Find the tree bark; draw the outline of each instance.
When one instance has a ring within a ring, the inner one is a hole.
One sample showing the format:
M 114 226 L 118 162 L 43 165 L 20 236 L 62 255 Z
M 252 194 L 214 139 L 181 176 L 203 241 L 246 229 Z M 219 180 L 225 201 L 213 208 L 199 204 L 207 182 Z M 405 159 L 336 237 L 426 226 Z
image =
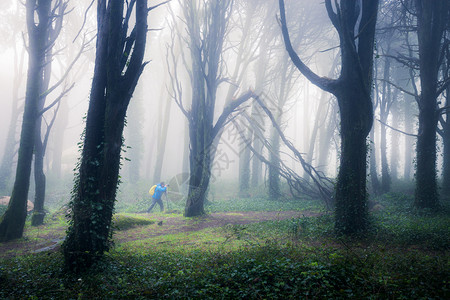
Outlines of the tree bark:
M 417 28 L 419 52 L 419 61 L 421 93 L 419 97 L 419 127 L 416 150 L 417 154 L 416 177 L 415 206 L 419 208 L 437 208 L 439 203 L 436 167 L 436 135 L 439 113 L 437 110 L 437 85 L 441 42 L 448 15 L 448 1 L 444 0 L 429 1 L 415 0 L 418 21 Z
M 145 66 L 143 62 L 147 32 L 147 21 L 148 9 L 146 0 L 130 1 L 127 6 L 124 18 L 124 1 L 113 1 L 99 0 L 97 4 L 97 16 L 98 28 L 96 58 L 82 154 L 78 175 L 75 182 L 71 204 L 72 216 L 66 239 L 63 244 L 63 249 L 65 265 L 69 270 L 76 271 L 85 270 L 102 257 L 104 252 L 110 250 L 111 223 L 119 175 L 123 130 L 127 108 L 139 78 Z M 128 23 L 133 9 L 136 13 L 136 23 L 129 36 Z
M 380 184 L 378 178 L 377 166 L 376 159 L 375 135 L 375 130 L 376 126 L 373 126 L 371 131 L 370 134 L 370 161 L 369 165 L 370 171 L 370 176 L 372 191 L 372 193 L 376 196 L 380 194 Z
M 372 126 L 373 118 L 373 110 L 371 96 L 374 39 L 376 19 L 378 8 L 378 1 L 361 1 L 362 7 L 354 1 L 341 1 L 335 13 L 330 0 L 325 2 L 329 16 L 339 35 L 342 60 L 341 73 L 339 79 L 335 80 L 318 76 L 309 69 L 298 56 L 291 44 L 287 27 L 283 0 L 279 0 L 282 30 L 286 48 L 294 64 L 312 83 L 336 96 L 339 105 L 341 121 L 341 151 L 339 172 L 336 185 L 335 229 L 341 234 L 352 234 L 365 231 L 369 224 L 368 217 L 366 183 L 366 156 L 367 152 L 366 139 Z M 360 20 L 357 27 L 356 24 L 358 19 Z M 358 44 L 354 43 L 357 38 Z
M 190 112 L 181 107 L 189 123 L 190 147 L 190 168 L 189 191 L 184 214 L 187 218 L 204 214 L 204 204 L 211 176 L 212 163 L 216 150 L 216 138 L 220 137 L 221 132 L 226 123 L 229 116 L 240 105 L 252 97 L 253 93 L 249 92 L 228 103 L 214 125 L 214 112 L 216 103 L 217 89 L 220 82 L 220 65 L 223 45 L 229 18 L 231 13 L 231 1 L 208 2 L 206 6 L 198 7 L 194 1 L 183 1 L 183 11 L 189 36 L 188 40 L 191 58 L 191 66 L 188 71 L 191 77 L 192 93 L 192 103 Z M 199 23 L 198 15 L 201 9 L 203 14 L 204 23 Z
M 441 196 L 450 195 L 450 109 L 446 109 L 445 114 L 445 122 L 442 123 L 442 127 L 443 153 L 443 159 L 442 182 L 442 189 Z M 450 47 L 448 44 L 445 50 L 445 66 L 443 71 L 444 75 L 444 80 L 450 80 Z M 450 86 L 447 86 L 445 94 L 445 107 L 450 107 Z
M 22 237 L 27 213 L 27 202 L 33 153 L 36 121 L 38 117 L 38 102 L 40 98 L 41 84 L 41 80 L 45 63 L 46 43 L 46 33 L 50 20 L 51 0 L 28 0 L 26 3 L 26 15 L 29 40 L 29 58 L 24 113 L 23 117 L 15 181 L 10 201 L 7 210 L 0 220 L 0 242 L 8 241 Z M 35 24 L 35 9 L 40 23 Z
M 41 123 L 42 117 L 39 117 L 36 123 L 35 134 L 34 159 L 34 170 L 35 188 L 35 192 L 34 207 L 31 222 L 31 226 L 38 226 L 43 224 L 45 215 L 44 206 L 45 199 L 46 181 L 46 177 L 44 173 L 44 155 L 45 153 L 44 146 L 41 140 Z

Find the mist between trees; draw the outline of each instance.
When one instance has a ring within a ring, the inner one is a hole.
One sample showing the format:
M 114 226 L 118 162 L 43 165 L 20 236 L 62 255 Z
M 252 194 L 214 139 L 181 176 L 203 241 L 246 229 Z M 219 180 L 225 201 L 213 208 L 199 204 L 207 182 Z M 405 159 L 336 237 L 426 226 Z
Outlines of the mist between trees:
M 32 225 L 42 225 L 48 210 L 70 207 L 70 227 L 64 249 L 67 268 L 88 266 L 110 248 L 111 218 L 117 201 L 122 206 L 140 202 L 153 184 L 163 181 L 170 184 L 173 198 L 183 203 L 185 217 L 204 215 L 207 200 L 218 196 L 212 191 L 230 185 L 230 196 L 249 198 L 258 194 L 275 199 L 299 199 L 306 196 L 316 199 L 328 210 L 334 212 L 336 231 L 343 234 L 363 233 L 367 230 L 370 202 L 375 196 L 389 192 L 398 183 L 409 185 L 418 209 L 437 209 L 450 192 L 450 135 L 448 95 L 450 91 L 449 4 L 446 0 L 376 1 L 311 1 L 239 0 L 209 1 L 186 0 L 158 1 L 93 1 L 27 0 L 24 5 L 17 1 L 1 1 L 0 13 L 4 22 L 0 25 L 2 74 L 0 82 L 2 96 L 0 194 L 12 198 L 0 222 L 0 242 L 22 237 L 27 213 L 27 199 L 33 202 Z

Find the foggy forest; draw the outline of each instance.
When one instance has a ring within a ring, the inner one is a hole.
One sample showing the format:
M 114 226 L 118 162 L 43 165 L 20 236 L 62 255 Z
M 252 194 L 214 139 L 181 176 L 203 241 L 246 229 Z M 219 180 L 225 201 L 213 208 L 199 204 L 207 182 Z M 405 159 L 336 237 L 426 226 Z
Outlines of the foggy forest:
M 450 1 L 444 0 L 8 0 L 0 0 L 0 107 L 0 299 L 450 299 Z

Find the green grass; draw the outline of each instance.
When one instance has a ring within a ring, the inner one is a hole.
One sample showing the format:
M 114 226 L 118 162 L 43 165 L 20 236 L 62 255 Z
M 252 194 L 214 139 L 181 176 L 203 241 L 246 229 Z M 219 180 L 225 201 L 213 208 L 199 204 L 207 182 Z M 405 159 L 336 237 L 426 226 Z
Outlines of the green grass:
M 417 299 L 424 298 L 445 299 L 449 292 L 448 275 L 448 255 L 432 256 L 416 251 L 403 252 L 396 249 L 386 249 L 378 251 L 362 247 L 341 248 L 323 244 L 314 246 L 301 243 L 272 243 L 242 246 L 234 249 L 223 247 L 218 249 L 184 248 L 166 244 L 157 248 L 149 247 L 120 247 L 109 253 L 103 262 L 87 274 L 72 276 L 61 269 L 62 257 L 57 253 L 28 256 L 0 262 L 1 297 L 5 298 L 12 295 L 18 298 L 41 299 L 119 299 L 123 298 L 240 299 L 281 299 L 302 297 L 328 299 Z
M 228 225 L 221 228 L 210 228 L 200 231 L 170 234 L 120 243 L 106 255 L 105 259 L 86 274 L 76 275 L 65 273 L 62 267 L 62 256 L 59 252 L 20 256 L 0 260 L 0 298 L 35 299 L 143 299 L 147 298 L 196 299 L 450 299 L 450 220 L 448 211 L 445 207 L 439 212 L 418 212 L 411 208 L 411 198 L 402 194 L 388 194 L 376 200 L 384 209 L 371 215 L 372 229 L 365 237 L 347 238 L 336 236 L 333 230 L 333 216 L 303 217 L 280 221 L 276 220 L 244 225 Z M 214 201 L 207 207 L 212 211 L 242 211 L 247 209 L 253 211 L 270 201 L 261 197 L 252 199 Z M 123 230 L 140 226 L 145 229 L 150 220 L 131 214 L 118 214 L 117 224 L 123 224 Z M 299 210 L 310 207 L 321 210 L 314 202 L 271 201 L 274 208 L 290 210 Z M 62 221 L 56 218 L 50 227 L 56 228 L 62 226 Z
M 219 212 L 248 211 L 288 211 L 292 210 L 297 211 L 306 210 L 315 211 L 319 211 L 323 210 L 323 205 L 318 200 L 306 199 L 298 199 L 294 200 L 281 198 L 282 199 L 274 199 L 260 196 L 262 197 L 246 198 L 231 197 L 228 199 L 221 199 L 208 202 L 205 208 L 208 212 Z

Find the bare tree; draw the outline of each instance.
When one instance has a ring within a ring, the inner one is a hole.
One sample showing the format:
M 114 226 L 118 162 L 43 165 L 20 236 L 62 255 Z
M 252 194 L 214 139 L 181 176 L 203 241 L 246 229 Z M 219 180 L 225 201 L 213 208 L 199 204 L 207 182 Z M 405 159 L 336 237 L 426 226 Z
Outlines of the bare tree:
M 368 226 L 368 218 L 366 180 L 366 138 L 370 131 L 373 121 L 373 112 L 371 94 L 374 38 L 378 7 L 378 0 L 354 1 L 336 1 L 326 0 L 325 3 L 330 20 L 338 32 L 342 59 L 341 73 L 338 79 L 331 79 L 319 76 L 306 66 L 292 47 L 288 31 L 285 13 L 285 5 L 283 0 L 279 0 L 282 30 L 286 48 L 294 64 L 312 83 L 336 96 L 340 108 L 341 126 L 341 151 L 339 172 L 336 185 L 336 192 L 335 227 L 337 231 L 346 234 L 350 234 L 366 230 Z
M 216 138 L 220 137 L 223 128 L 229 121 L 229 116 L 243 103 L 253 96 L 252 92 L 245 93 L 226 104 L 222 112 L 214 124 L 214 117 L 218 85 L 224 81 L 222 70 L 223 65 L 222 56 L 224 41 L 229 19 L 232 11 L 232 0 L 222 1 L 208 1 L 204 2 L 193 0 L 180 2 L 183 12 L 188 35 L 186 39 L 190 53 L 190 66 L 188 72 L 191 80 L 192 96 L 192 101 L 190 110 L 185 109 L 182 102 L 176 102 L 189 121 L 190 148 L 190 167 L 189 190 L 184 214 L 188 217 L 196 216 L 204 214 L 204 203 L 211 176 L 211 169 L 216 150 L 214 146 Z
M 44 75 L 46 64 L 46 57 L 51 51 L 55 41 L 53 37 L 49 35 L 51 26 L 55 22 L 59 22 L 64 14 L 58 14 L 56 10 L 59 5 L 65 6 L 66 2 L 59 1 L 53 2 L 50 0 L 28 0 L 26 3 L 26 16 L 29 44 L 28 46 L 29 60 L 25 104 L 20 141 L 18 161 L 14 186 L 9 205 L 7 210 L 0 220 L 0 242 L 22 237 L 26 216 L 26 211 L 31 169 L 31 165 L 35 143 L 36 129 L 37 123 L 40 118 L 40 104 L 43 98 L 52 91 L 48 90 L 43 94 L 44 80 Z

